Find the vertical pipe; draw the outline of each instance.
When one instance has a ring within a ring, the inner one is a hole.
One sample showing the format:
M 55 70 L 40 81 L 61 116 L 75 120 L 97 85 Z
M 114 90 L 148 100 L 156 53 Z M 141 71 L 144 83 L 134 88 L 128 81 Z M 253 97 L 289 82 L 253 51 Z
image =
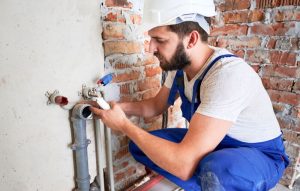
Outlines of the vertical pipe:
M 114 177 L 113 170 L 112 157 L 112 153 L 111 136 L 111 129 L 106 127 L 104 124 L 105 129 L 104 127 L 106 138 L 106 149 L 108 170 L 108 176 L 110 188 L 110 191 L 115 191 L 114 184 Z
M 104 176 L 103 171 L 105 167 L 105 156 L 106 158 L 105 150 L 103 146 L 104 144 L 105 146 L 105 141 L 103 125 L 100 121 L 99 119 L 95 119 L 96 137 L 96 143 L 97 159 L 98 163 L 97 168 L 98 166 L 98 172 L 97 181 L 100 187 L 100 191 L 105 191 L 104 184 Z
M 88 164 L 87 147 L 90 142 L 91 141 L 87 139 L 86 132 L 86 119 L 87 119 L 91 116 L 91 112 L 89 110 L 89 105 L 83 104 L 78 104 L 73 108 L 72 113 L 72 117 L 71 119 L 73 124 L 74 134 L 74 145 L 73 143 L 72 148 L 75 152 L 76 158 L 76 180 L 78 187 L 78 191 L 89 191 L 90 187 L 90 177 L 89 173 Z

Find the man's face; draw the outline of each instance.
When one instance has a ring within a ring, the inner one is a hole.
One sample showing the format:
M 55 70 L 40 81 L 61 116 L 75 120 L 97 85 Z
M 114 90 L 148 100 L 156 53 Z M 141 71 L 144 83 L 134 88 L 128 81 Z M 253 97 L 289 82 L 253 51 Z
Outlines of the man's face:
M 167 31 L 167 27 L 159 27 L 152 29 L 149 32 L 150 37 L 151 35 L 150 48 L 150 52 L 153 52 L 155 56 L 159 59 L 161 68 L 166 71 L 182 69 L 191 64 L 191 62 L 186 52 L 184 47 L 183 40 L 179 39 L 178 35 L 175 33 L 168 30 Z
M 160 67 L 165 71 L 179 70 L 183 69 L 187 66 L 191 64 L 191 62 L 188 56 L 185 51 L 184 46 L 182 41 L 179 41 L 178 46 L 177 44 L 176 50 L 170 59 L 168 60 L 157 51 L 153 54 L 160 60 Z

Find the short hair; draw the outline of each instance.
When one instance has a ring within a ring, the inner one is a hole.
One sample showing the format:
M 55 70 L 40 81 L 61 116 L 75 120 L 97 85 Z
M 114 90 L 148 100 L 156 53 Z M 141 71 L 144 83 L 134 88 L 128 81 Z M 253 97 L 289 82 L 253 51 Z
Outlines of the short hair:
M 192 32 L 194 30 L 198 31 L 201 37 L 202 42 L 208 42 L 208 37 L 209 35 L 201 28 L 197 22 L 190 21 L 186 21 L 178 24 L 172 25 L 168 25 L 168 29 L 173 32 L 177 33 L 177 34 L 181 39 Z M 205 20 L 209 23 L 207 24 L 211 25 L 211 21 L 210 17 L 205 17 Z

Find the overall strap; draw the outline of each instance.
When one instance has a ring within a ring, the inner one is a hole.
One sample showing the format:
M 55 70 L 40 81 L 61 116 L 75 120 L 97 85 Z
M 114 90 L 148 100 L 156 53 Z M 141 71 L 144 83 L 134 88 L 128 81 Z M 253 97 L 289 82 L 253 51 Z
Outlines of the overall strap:
M 180 88 L 183 89 L 184 89 L 184 83 L 183 70 L 178 70 L 176 73 L 172 86 L 170 90 L 168 101 L 169 106 L 170 105 L 173 105 L 175 101 L 177 93 Z
M 194 106 L 196 95 L 197 95 L 198 100 L 199 104 L 201 102 L 199 90 L 203 80 L 208 72 L 220 59 L 230 57 L 238 57 L 232 54 L 225 54 L 217 57 L 208 65 L 204 71 L 195 82 L 194 87 L 193 85 L 193 89 L 192 104 L 191 111 L 194 112 Z

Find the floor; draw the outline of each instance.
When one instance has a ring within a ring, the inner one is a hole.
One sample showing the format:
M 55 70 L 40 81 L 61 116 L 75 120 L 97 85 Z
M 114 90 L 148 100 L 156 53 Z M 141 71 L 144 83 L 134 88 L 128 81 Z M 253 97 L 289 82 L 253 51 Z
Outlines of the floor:
M 134 191 L 181 191 L 183 190 L 177 187 L 177 186 L 166 179 L 162 177 L 156 177 L 156 178 L 149 181 L 142 186 L 138 188 L 133 190 Z M 293 189 L 288 189 L 288 188 L 284 186 L 279 184 L 274 188 L 269 191 L 300 191 L 300 180 L 297 180 L 295 184 Z

